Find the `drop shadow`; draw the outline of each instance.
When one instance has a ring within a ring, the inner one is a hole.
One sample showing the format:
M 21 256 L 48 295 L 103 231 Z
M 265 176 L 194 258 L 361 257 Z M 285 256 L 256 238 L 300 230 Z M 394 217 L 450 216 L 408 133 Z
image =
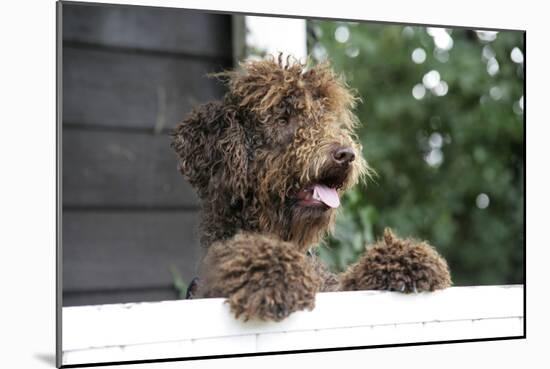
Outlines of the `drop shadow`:
M 39 354 L 35 354 L 34 357 L 42 362 L 52 366 L 52 367 L 56 367 L 56 359 L 55 354 L 47 353 L 37 353 Z

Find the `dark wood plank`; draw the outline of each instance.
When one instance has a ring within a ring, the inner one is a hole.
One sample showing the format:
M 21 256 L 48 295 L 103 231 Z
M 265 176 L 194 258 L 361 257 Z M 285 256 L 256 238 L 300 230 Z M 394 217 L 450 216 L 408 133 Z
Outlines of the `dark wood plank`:
M 139 289 L 162 286 L 171 286 L 173 279 L 169 269 L 171 265 L 176 267 L 183 279 L 188 282 L 196 275 L 201 252 L 198 240 L 198 212 L 162 211 L 130 212 L 100 211 L 65 211 L 62 216 L 63 221 L 62 242 L 63 266 L 63 291 L 95 291 L 103 289 Z
M 78 124 L 113 127 L 139 127 L 158 131 L 175 125 L 182 120 L 194 105 L 222 97 L 225 87 L 217 80 L 205 77 L 207 73 L 215 72 L 227 68 L 228 64 L 222 61 L 211 61 L 117 52 L 95 49 L 64 47 L 63 52 L 63 124 Z
M 124 48 L 176 52 L 200 56 L 219 57 L 230 59 L 232 55 L 231 40 L 231 16 L 181 9 L 138 7 L 140 6 L 110 6 L 75 4 L 64 4 L 63 9 L 63 41 L 82 42 Z
M 177 290 L 172 286 L 141 289 L 104 290 L 88 291 L 73 291 L 63 292 L 63 306 L 80 306 L 87 305 L 110 304 L 118 303 L 141 302 L 163 301 L 180 299 Z
M 170 138 L 167 133 L 157 134 L 143 132 L 129 133 L 125 132 L 72 129 L 65 129 L 63 133 L 62 146 L 62 195 L 63 207 L 82 207 L 136 208 L 161 207 L 176 208 L 197 208 L 199 203 L 194 191 L 177 168 L 177 157 L 170 147 Z

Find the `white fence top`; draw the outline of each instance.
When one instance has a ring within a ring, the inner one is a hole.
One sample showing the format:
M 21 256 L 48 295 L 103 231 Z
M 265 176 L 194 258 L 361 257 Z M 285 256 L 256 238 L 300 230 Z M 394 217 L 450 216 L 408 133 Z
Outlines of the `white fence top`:
M 411 294 L 377 291 L 317 293 L 315 310 L 294 313 L 282 322 L 243 321 L 235 319 L 222 299 L 206 299 L 105 305 L 63 308 L 62 326 L 63 364 L 73 364 L 231 354 L 280 351 L 387 344 L 502 337 L 523 335 L 523 285 L 502 286 L 455 287 L 431 293 Z

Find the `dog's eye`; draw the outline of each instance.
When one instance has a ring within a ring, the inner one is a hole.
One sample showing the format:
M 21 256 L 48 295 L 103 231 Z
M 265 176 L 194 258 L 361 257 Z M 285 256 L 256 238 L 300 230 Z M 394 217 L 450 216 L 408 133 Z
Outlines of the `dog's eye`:
M 278 119 L 277 123 L 279 124 L 277 125 L 286 126 L 288 123 L 289 122 L 285 119 L 281 119 L 283 118 L 279 119 Z
M 299 121 L 297 117 L 295 116 L 291 116 L 283 120 L 285 121 L 282 124 L 286 125 L 297 126 Z

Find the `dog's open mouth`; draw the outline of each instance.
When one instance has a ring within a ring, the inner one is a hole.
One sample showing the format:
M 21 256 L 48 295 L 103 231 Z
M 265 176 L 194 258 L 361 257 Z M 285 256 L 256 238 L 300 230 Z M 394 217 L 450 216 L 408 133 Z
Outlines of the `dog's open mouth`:
M 322 184 L 316 184 L 301 190 L 295 195 L 299 205 L 304 206 L 327 206 L 331 208 L 336 208 L 340 205 L 340 201 L 338 193 L 336 189 L 327 186 Z
M 336 177 L 334 178 L 328 178 L 323 180 L 318 183 L 314 183 L 299 190 L 295 195 L 298 205 L 308 207 L 322 207 L 326 209 L 331 208 L 336 208 L 340 206 L 340 200 L 338 191 L 342 186 L 343 182 L 341 178 Z

